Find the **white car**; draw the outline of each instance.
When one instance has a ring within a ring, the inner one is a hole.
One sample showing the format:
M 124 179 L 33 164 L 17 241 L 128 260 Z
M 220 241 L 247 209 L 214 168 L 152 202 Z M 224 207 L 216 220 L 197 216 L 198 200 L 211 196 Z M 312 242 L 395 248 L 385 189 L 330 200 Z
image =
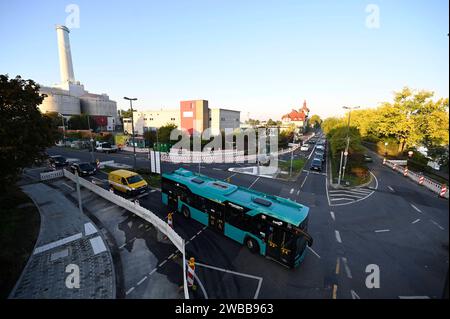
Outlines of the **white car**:
M 300 148 L 301 151 L 308 151 L 309 149 L 309 144 L 303 144 Z

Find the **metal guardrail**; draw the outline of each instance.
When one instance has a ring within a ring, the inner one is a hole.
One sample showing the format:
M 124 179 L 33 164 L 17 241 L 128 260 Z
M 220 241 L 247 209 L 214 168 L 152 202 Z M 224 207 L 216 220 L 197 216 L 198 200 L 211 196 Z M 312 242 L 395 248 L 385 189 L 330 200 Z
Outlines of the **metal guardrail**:
M 63 177 L 64 175 L 62 170 L 55 170 L 57 171 L 52 171 L 48 172 L 40 173 L 40 179 L 41 181 L 48 180 L 56 178 Z
M 426 177 L 422 174 L 411 171 L 404 166 L 398 163 L 404 163 L 400 161 L 384 160 L 383 164 L 393 169 L 394 171 L 398 172 L 411 179 L 419 184 L 419 180 L 422 179 L 422 185 L 428 189 L 440 195 L 444 185 L 446 189 L 445 193 L 442 197 L 449 199 L 450 196 L 448 186 L 437 182 L 431 179 Z M 406 173 L 404 172 L 406 168 Z
M 185 260 L 185 240 L 173 230 L 166 222 L 162 220 L 152 212 L 136 203 L 117 195 L 73 174 L 64 169 L 61 173 L 65 177 L 82 186 L 103 198 L 129 211 L 147 221 L 150 223 L 167 237 L 183 255 L 183 260 Z M 189 300 L 189 295 L 187 291 L 187 287 L 185 271 L 185 267 L 184 266 L 183 271 L 184 276 L 185 298 Z

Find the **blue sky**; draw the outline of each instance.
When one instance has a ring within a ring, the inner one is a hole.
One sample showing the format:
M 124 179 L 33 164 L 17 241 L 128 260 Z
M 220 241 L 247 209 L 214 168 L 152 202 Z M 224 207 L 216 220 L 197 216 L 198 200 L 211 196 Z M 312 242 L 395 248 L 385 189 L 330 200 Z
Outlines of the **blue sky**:
M 113 1 L 58 1 L 0 0 L 0 72 L 31 78 L 44 85 L 59 83 L 59 70 L 55 24 L 64 24 L 68 14 L 64 9 L 71 3 L 78 4 L 80 11 L 80 27 L 71 30 L 70 37 L 75 76 L 90 91 L 96 93 L 108 93 L 121 109 L 128 106 L 123 96 L 138 97 L 137 109 L 178 108 L 180 100 L 201 98 L 209 100 L 210 107 L 221 107 L 241 110 L 242 117 L 278 119 L 293 107 L 299 107 L 305 98 L 313 112 L 325 117 L 343 113 L 342 105 L 372 107 L 383 101 L 391 100 L 392 92 L 405 86 L 436 91 L 436 97 L 449 97 L 448 0 L 415 1 L 407 0 L 376 1 L 340 0 L 253 1 L 248 0 Z M 376 4 L 379 9 L 379 28 L 367 28 L 368 4 Z

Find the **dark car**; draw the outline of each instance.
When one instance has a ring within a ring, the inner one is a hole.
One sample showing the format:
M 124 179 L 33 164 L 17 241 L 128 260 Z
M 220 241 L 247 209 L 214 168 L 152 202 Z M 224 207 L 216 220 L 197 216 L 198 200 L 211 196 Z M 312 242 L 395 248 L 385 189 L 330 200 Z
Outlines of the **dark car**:
M 62 156 L 58 155 L 54 156 L 50 156 L 49 159 L 50 166 L 55 169 L 62 168 L 68 165 L 68 162 L 66 158 Z
M 322 171 L 322 160 L 319 158 L 314 158 L 311 163 L 310 168 L 310 170 Z
M 83 163 L 73 163 L 70 167 L 70 171 L 75 174 L 75 172 L 78 172 L 78 175 L 82 176 L 86 176 L 93 175 L 96 173 L 96 168 L 92 165 L 91 164 L 86 162 L 81 162 Z
M 367 154 L 364 154 L 363 157 L 365 162 L 373 162 L 373 160 L 371 156 Z
M 316 140 L 315 139 L 312 139 L 308 140 L 308 143 L 311 144 L 315 144 L 316 142 Z

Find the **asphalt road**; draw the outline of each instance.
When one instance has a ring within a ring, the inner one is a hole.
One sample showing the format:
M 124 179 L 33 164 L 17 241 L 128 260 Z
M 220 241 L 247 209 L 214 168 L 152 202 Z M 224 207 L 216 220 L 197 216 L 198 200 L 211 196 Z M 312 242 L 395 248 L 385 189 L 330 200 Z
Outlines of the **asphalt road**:
M 181 216 L 174 216 L 174 229 L 187 240 L 187 257 L 194 256 L 198 264 L 196 271 L 202 285 L 192 295 L 199 298 L 239 298 L 425 298 L 441 298 L 448 269 L 448 201 L 440 198 L 385 167 L 376 159 L 370 168 L 375 177 L 371 185 L 362 189 L 349 189 L 346 196 L 333 190 L 327 183 L 327 172 L 322 173 L 308 172 L 309 160 L 304 170 L 294 182 L 233 173 L 226 170 L 233 164 L 202 164 L 200 169 L 203 174 L 220 179 L 230 178 L 234 184 L 297 201 L 310 207 L 310 222 L 309 231 L 314 238 L 314 245 L 300 267 L 290 270 L 261 256 L 252 254 L 243 246 L 214 232 L 191 220 L 186 220 Z M 164 219 L 168 211 L 161 203 L 160 192 L 154 192 L 140 199 L 141 204 Z M 92 158 L 88 151 L 53 148 L 47 152 L 88 161 Z M 101 161 L 110 160 L 129 165 L 133 164 L 132 154 L 95 154 Z M 160 269 L 168 276 L 179 279 L 180 261 L 169 259 Z M 366 284 L 366 278 L 371 274 L 365 271 L 377 266 L 379 270 L 379 287 L 370 288 Z M 148 167 L 149 163 L 144 154 L 137 156 L 137 167 Z M 175 169 L 181 165 L 163 163 L 162 171 Z M 122 229 L 128 239 L 135 237 L 134 229 Z M 199 164 L 180 164 L 197 172 Z M 361 193 L 365 193 L 354 200 L 329 200 L 347 197 L 351 199 Z M 160 254 L 165 258 L 175 252 L 169 249 Z M 295 155 L 308 157 L 309 153 L 297 151 Z M 145 240 L 146 245 L 151 245 L 152 240 Z M 140 294 L 133 294 L 132 298 L 140 298 Z M 288 153 L 283 159 L 291 158 Z

